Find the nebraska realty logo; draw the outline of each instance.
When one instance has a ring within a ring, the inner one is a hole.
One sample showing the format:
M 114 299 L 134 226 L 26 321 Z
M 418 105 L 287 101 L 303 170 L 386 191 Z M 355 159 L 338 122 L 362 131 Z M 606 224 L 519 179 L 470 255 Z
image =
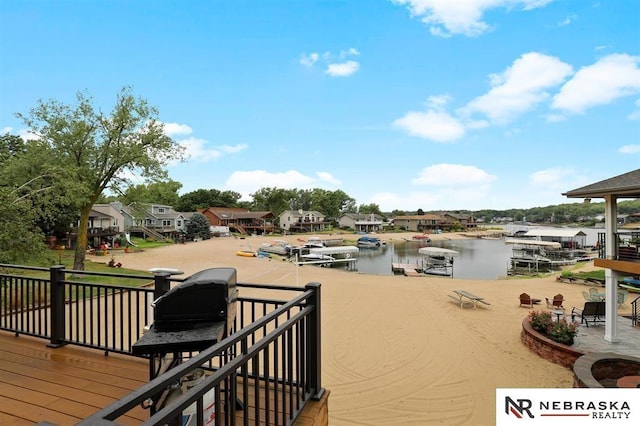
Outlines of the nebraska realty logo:
M 543 424 L 547 425 L 558 424 L 566 425 L 569 420 L 571 425 L 587 424 L 614 424 L 618 425 L 639 424 L 640 418 L 640 394 L 637 389 L 620 389 L 616 388 L 596 389 L 496 389 L 496 425 L 504 425 Z

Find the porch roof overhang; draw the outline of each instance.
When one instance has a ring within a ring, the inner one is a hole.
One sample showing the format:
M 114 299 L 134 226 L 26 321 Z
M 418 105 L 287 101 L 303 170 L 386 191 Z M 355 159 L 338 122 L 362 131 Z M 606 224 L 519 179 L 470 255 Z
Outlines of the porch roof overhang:
M 576 189 L 567 192 L 562 194 L 568 198 L 604 198 L 608 196 L 614 196 L 617 198 L 640 198 L 640 168 L 633 171 L 617 176 Z
M 605 198 L 605 207 L 606 241 L 614 241 L 613 235 L 616 231 L 617 225 L 615 211 L 611 206 L 617 206 L 617 200 L 623 198 L 640 198 L 640 168 L 611 178 L 563 193 L 567 198 L 582 198 L 586 199 Z M 626 262 L 621 262 L 610 258 L 598 263 L 594 261 L 594 265 L 603 267 L 612 272 L 605 275 L 605 289 L 606 299 L 611 301 L 617 299 L 617 274 L 626 270 Z M 613 342 L 618 341 L 617 328 L 617 303 L 607 303 L 605 313 L 605 340 Z

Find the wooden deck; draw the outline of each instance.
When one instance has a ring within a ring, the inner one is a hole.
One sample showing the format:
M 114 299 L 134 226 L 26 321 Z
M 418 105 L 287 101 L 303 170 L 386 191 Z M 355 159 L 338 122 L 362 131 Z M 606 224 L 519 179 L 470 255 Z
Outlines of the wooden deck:
M 22 335 L 17 337 L 7 331 L 0 331 L 0 425 L 32 425 L 39 422 L 47 422 L 58 425 L 73 425 L 146 383 L 149 372 L 147 360 L 130 356 L 110 353 L 107 357 L 102 351 L 70 345 L 55 349 L 47 347 L 47 340 Z M 327 391 L 321 401 L 311 401 L 296 422 L 297 425 L 328 425 L 328 414 L 327 405 L 329 392 Z M 149 411 L 138 407 L 118 420 L 119 425 L 137 425 L 149 417 Z M 273 420 L 256 422 L 254 409 L 250 409 L 248 413 L 251 423 L 268 424 Z M 237 424 L 242 424 L 244 413 L 239 410 L 236 417 Z M 254 393 L 250 388 L 249 406 L 251 407 Z M 266 417 L 262 409 L 259 417 Z M 265 407 L 264 400 L 260 406 Z M 279 423 L 285 423 L 283 418 Z
M 46 340 L 23 336 L 16 337 L 11 333 L 0 331 L 0 425 L 29 425 L 45 421 L 59 425 L 72 425 L 85 418 L 144 384 L 148 381 L 148 364 L 146 360 L 117 354 L 104 355 L 102 351 L 87 349 L 75 346 L 69 346 L 53 349 L 46 346 Z M 121 424 L 138 424 L 149 416 L 148 411 L 137 407 L 129 416 L 121 419 Z

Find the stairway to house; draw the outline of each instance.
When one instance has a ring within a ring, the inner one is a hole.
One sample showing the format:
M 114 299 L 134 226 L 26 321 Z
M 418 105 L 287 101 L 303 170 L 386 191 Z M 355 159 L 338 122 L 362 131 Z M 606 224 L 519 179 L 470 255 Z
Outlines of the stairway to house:
M 147 238 L 151 239 L 155 241 L 168 241 L 169 239 L 162 234 L 156 231 L 143 226 L 133 226 L 128 229 L 128 232 L 142 233 Z

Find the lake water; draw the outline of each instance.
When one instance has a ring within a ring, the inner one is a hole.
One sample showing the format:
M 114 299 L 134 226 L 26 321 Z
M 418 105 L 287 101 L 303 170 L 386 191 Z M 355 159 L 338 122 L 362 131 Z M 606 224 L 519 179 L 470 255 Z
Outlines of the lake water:
M 456 239 L 452 240 L 433 241 L 428 244 L 410 241 L 388 241 L 386 245 L 375 249 L 367 248 L 361 248 L 356 265 L 357 272 L 368 274 L 385 275 L 393 275 L 391 263 L 422 264 L 423 256 L 418 253 L 418 249 L 425 246 L 440 247 L 457 251 L 460 253 L 454 258 L 453 277 L 463 279 L 495 279 L 507 276 L 513 246 L 504 243 L 504 239 Z M 603 229 L 579 229 L 587 234 L 585 245 L 592 245 L 596 243 L 598 231 L 603 233 Z
M 361 248 L 356 265 L 357 272 L 368 274 L 383 275 L 394 275 L 391 267 L 392 263 L 422 264 L 424 257 L 418 253 L 418 249 L 425 246 L 438 247 L 454 250 L 460 253 L 454 258 L 453 273 L 453 278 L 470 279 L 494 279 L 506 276 L 512 251 L 512 246 L 505 244 L 504 240 L 476 239 L 453 240 L 435 241 L 428 244 L 394 241 L 378 248 Z

